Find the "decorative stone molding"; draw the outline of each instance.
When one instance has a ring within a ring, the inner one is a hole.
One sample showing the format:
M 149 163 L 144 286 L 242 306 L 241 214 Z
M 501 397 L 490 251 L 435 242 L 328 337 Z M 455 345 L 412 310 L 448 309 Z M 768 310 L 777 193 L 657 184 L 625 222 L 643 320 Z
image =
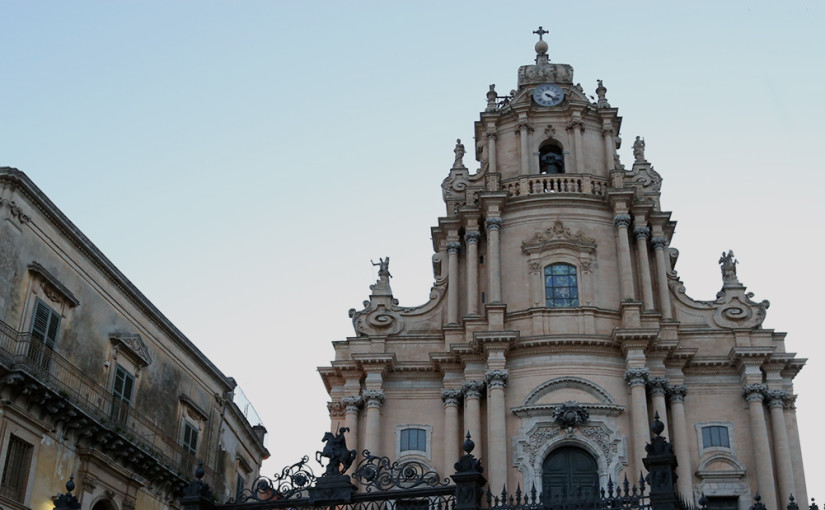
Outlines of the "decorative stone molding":
M 641 227 L 635 227 L 633 231 L 634 238 L 637 240 L 641 239 L 644 240 L 648 239 L 650 235 L 650 228 L 643 226 Z
M 529 122 L 521 122 L 516 125 L 516 126 L 514 130 L 515 134 L 520 134 L 521 130 L 526 130 L 527 133 L 531 133 L 534 132 L 534 126 Z
M 764 384 L 747 384 L 743 386 L 743 396 L 748 403 L 755 402 L 762 402 L 765 397 L 765 393 L 767 390 L 767 386 Z
M 128 496 L 125 496 L 123 500 L 123 504 L 122 505 L 124 510 L 135 510 L 136 508 L 136 499 Z
M 619 214 L 614 217 L 614 227 L 619 228 L 628 228 L 631 223 L 631 216 L 627 214 Z
M 327 403 L 328 412 L 331 417 L 343 417 L 346 412 L 346 406 L 343 402 L 339 401 L 331 401 Z
M 652 237 L 651 240 L 651 245 L 652 245 L 654 249 L 663 249 L 667 247 L 668 245 L 668 239 L 665 237 Z
M 567 401 L 555 407 L 552 418 L 555 423 L 562 429 L 568 429 L 581 426 L 587 423 L 589 419 L 589 412 L 577 402 L 573 401 Z
M 23 213 L 21 208 L 13 201 L 8 201 L 9 211 L 12 217 L 16 219 L 22 224 L 26 224 L 30 222 L 31 218 L 30 216 Z
M 381 408 L 385 400 L 385 395 L 383 390 L 363 390 L 363 397 L 366 402 L 366 406 L 369 408 Z
M 485 381 L 489 389 L 502 389 L 506 387 L 506 384 L 509 377 L 509 371 L 505 369 L 501 370 L 488 370 L 485 375 Z
M 139 369 L 151 364 L 153 360 L 147 348 L 140 335 L 134 334 L 114 332 L 109 335 L 111 343 L 114 349 L 114 359 L 117 359 L 118 355 L 122 353 L 132 360 Z
M 462 385 L 462 389 L 465 399 L 474 398 L 481 398 L 485 385 L 485 381 L 479 381 L 474 380 L 470 381 L 465 381 Z
M 631 387 L 641 385 L 643 386 L 646 385 L 649 375 L 649 370 L 646 368 L 628 368 L 625 373 L 624 377 L 627 384 Z
M 582 121 L 578 120 L 570 120 L 566 125 L 566 130 L 569 132 L 573 132 L 577 127 L 582 133 L 585 131 L 585 127 Z
M 459 405 L 460 402 L 463 396 L 463 392 L 462 389 L 443 389 L 441 392 L 441 398 L 445 406 L 446 407 Z
M 552 228 L 548 228 L 542 231 L 537 232 L 534 236 L 527 240 L 522 242 L 522 252 L 526 255 L 530 255 L 535 253 L 544 251 L 549 248 L 555 248 L 563 244 L 591 254 L 595 253 L 596 247 L 596 241 L 579 230 L 574 235 L 569 228 L 565 227 L 562 221 L 557 220 Z
M 446 245 L 447 253 L 450 254 L 457 254 L 460 250 L 461 246 L 460 242 L 448 242 Z
M 784 408 L 786 399 L 789 397 L 789 392 L 782 390 L 767 390 L 765 394 L 768 401 L 768 406 L 771 408 L 777 407 Z
M 197 422 L 205 422 L 209 419 L 207 413 L 202 409 L 188 396 L 184 394 L 179 394 L 179 400 L 183 407 L 184 415 L 190 419 Z
M 563 376 L 546 381 L 535 388 L 527 395 L 522 405 L 529 406 L 537 404 L 542 397 L 554 391 L 565 389 L 575 389 L 586 392 L 594 397 L 598 402 L 606 404 L 615 404 L 616 402 L 610 393 L 600 386 L 588 380 L 582 378 L 571 376 Z
M 500 230 L 502 223 L 502 219 L 499 217 L 491 217 L 486 219 L 485 223 L 488 231 L 496 230 Z
M 77 299 L 66 286 L 61 283 L 56 277 L 37 262 L 33 262 L 28 265 L 28 270 L 33 277 L 38 281 L 43 292 L 51 301 L 74 308 L 80 304 Z
M 361 396 L 350 395 L 352 396 L 346 396 L 341 399 L 341 403 L 345 406 L 345 412 L 351 412 L 358 413 L 359 409 L 363 406 L 364 401 Z
M 667 390 L 667 394 L 671 402 L 683 403 L 685 396 L 687 392 L 687 387 L 684 385 L 668 385 Z
M 466 232 L 465 233 L 465 241 L 468 245 L 471 244 L 478 244 L 480 239 L 480 232 L 478 231 L 468 231 Z
M 649 390 L 652 395 L 666 395 L 668 388 L 669 379 L 662 377 L 649 377 L 647 382 Z

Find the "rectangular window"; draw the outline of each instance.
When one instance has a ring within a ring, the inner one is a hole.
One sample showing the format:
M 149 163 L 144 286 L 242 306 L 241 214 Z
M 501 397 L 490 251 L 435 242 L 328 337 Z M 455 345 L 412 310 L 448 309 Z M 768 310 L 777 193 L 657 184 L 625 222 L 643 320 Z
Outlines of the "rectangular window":
M 702 434 L 703 448 L 716 447 L 722 447 L 729 448 L 730 446 L 728 428 L 724 426 L 707 426 L 702 428 Z
M 28 357 L 33 360 L 41 368 L 48 370 L 51 358 L 51 353 L 56 343 L 60 325 L 61 317 L 58 313 L 43 302 L 38 299 L 35 302 L 35 309 L 32 317 L 31 332 L 31 343 L 28 353 Z
M 188 452 L 194 455 L 197 453 L 198 429 L 193 426 L 188 422 L 184 422 L 183 438 L 182 443 L 183 448 Z
M 12 500 L 22 503 L 25 497 L 28 476 L 31 465 L 33 447 L 34 446 L 13 435 L 11 435 L 9 439 L 7 452 L 2 477 L 0 480 L 0 494 Z
M 236 482 L 236 490 L 235 492 L 237 501 L 239 499 L 245 487 L 245 477 L 241 473 L 237 473 Z
M 121 366 L 116 364 L 115 379 L 112 394 L 113 395 L 112 404 L 111 417 L 117 423 L 125 423 L 128 417 L 129 408 L 132 400 L 135 377 Z
M 411 428 L 402 430 L 400 434 L 400 448 L 401 452 L 412 450 L 422 451 L 426 451 L 426 431 L 423 429 Z

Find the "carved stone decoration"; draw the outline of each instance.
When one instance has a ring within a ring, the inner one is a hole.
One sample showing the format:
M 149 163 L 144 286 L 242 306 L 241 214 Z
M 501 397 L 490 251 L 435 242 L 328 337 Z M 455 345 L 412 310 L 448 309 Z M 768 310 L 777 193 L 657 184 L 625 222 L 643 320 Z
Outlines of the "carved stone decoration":
M 480 232 L 478 231 L 469 231 L 465 233 L 465 242 L 468 244 L 478 244 L 478 243 L 480 239 Z
M 443 389 L 441 392 L 441 398 L 445 406 L 457 406 L 460 402 L 463 397 L 463 390 L 455 388 L 457 389 Z
M 733 249 L 727 252 L 723 252 L 718 262 L 721 270 L 724 284 L 733 283 L 738 284 L 740 283 L 737 276 L 736 266 L 738 262 L 734 257 Z
M 646 385 L 649 375 L 649 370 L 646 368 L 628 368 L 625 373 L 625 380 L 628 386 Z
M 614 217 L 614 227 L 619 228 L 628 228 L 631 222 L 631 218 L 630 215 L 626 214 L 619 214 Z
M 109 335 L 112 344 L 114 348 L 114 354 L 115 360 L 120 353 L 127 355 L 137 366 L 142 368 L 151 364 L 153 360 L 147 348 L 140 335 L 127 333 L 114 332 Z
M 485 386 L 485 381 L 474 381 L 465 381 L 462 385 L 462 389 L 465 399 L 470 398 L 479 398 L 482 396 L 482 392 Z
M 39 282 L 42 292 L 53 302 L 73 308 L 78 306 L 79 302 L 72 292 L 49 271 L 37 262 L 31 262 L 28 267 L 29 273 Z
M 31 218 L 30 216 L 23 213 L 21 208 L 13 201 L 8 202 L 11 216 L 16 219 L 22 224 L 26 224 L 30 222 Z
M 332 401 L 327 403 L 328 412 L 331 418 L 339 418 L 344 416 L 346 412 L 346 406 L 343 402 L 339 401 Z
M 446 245 L 448 255 L 449 254 L 457 254 L 460 250 L 461 246 L 460 242 L 448 242 Z
M 363 397 L 365 401 L 368 408 L 378 408 L 382 407 L 385 400 L 385 395 L 383 390 L 363 390 Z
M 665 395 L 667 392 L 669 382 L 667 378 L 661 377 L 649 377 L 647 382 L 650 393 L 654 395 Z
M 485 223 L 488 231 L 495 230 L 500 230 L 502 223 L 502 219 L 499 217 L 491 217 L 487 218 Z
M 645 154 L 645 143 L 644 139 L 637 135 L 633 145 L 633 150 L 634 158 L 636 163 L 646 163 Z
M 723 286 L 714 302 L 705 302 L 714 308 L 713 319 L 718 326 L 729 328 L 759 328 L 766 317 L 766 311 L 771 304 L 767 299 L 757 303 L 751 299 L 755 295 L 751 292 L 746 292 L 746 287 L 739 282 L 736 273 L 736 262 L 732 250 L 726 253 L 724 251 L 719 261 L 723 278 Z
M 650 229 L 644 225 L 640 227 L 634 227 L 633 232 L 634 238 L 637 240 L 641 239 L 644 240 L 648 239 L 650 235 Z
M 767 386 L 764 384 L 745 384 L 742 391 L 743 396 L 748 403 L 754 402 L 756 401 L 761 402 L 764 400 L 767 390 Z
M 522 242 L 522 252 L 526 255 L 541 252 L 552 247 L 566 246 L 587 253 L 594 254 L 596 249 L 596 241 L 579 230 L 574 235 L 569 228 L 565 227 L 562 221 L 557 220 L 552 227 L 536 233 L 532 238 Z
M 345 406 L 345 412 L 353 412 L 357 413 L 359 409 L 363 406 L 363 398 L 359 395 L 349 395 L 351 396 L 346 396 L 341 399 L 341 403 Z
M 509 371 L 505 369 L 503 370 L 488 370 L 485 375 L 485 381 L 489 389 L 501 388 L 502 390 L 506 385 L 507 381 L 509 377 Z
M 589 411 L 581 406 L 580 404 L 574 401 L 568 401 L 556 406 L 553 411 L 552 419 L 561 429 L 571 429 L 586 424 L 589 419 Z
M 667 394 L 671 402 L 683 403 L 685 396 L 687 392 L 687 387 L 684 385 L 668 385 L 667 390 Z
M 765 394 L 767 398 L 768 402 L 768 406 L 772 408 L 774 407 L 785 408 L 785 400 L 788 398 L 789 394 L 787 391 L 781 390 L 767 390 Z
M 457 169 L 462 169 L 466 168 L 463 162 L 463 158 L 466 152 L 465 148 L 460 139 L 456 139 L 456 144 L 454 149 L 455 157 L 454 162 L 452 168 Z

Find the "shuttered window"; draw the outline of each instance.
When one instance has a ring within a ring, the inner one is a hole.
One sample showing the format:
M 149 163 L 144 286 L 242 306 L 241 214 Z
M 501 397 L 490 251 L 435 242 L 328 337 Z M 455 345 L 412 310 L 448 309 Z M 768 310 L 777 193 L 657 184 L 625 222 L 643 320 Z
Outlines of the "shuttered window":
M 114 421 L 118 423 L 125 423 L 128 417 L 128 413 L 132 398 L 134 386 L 134 376 L 121 366 L 116 364 L 115 380 L 112 392 L 113 395 L 111 416 Z
M 18 502 L 23 503 L 24 501 L 29 472 L 31 465 L 33 446 L 14 435 L 10 435 L 5 462 L 3 469 L 2 479 L 0 479 L 0 492 L 3 496 Z
M 402 452 L 411 450 L 426 451 L 426 433 L 425 429 L 411 428 L 409 429 L 405 429 L 400 432 L 400 451 Z
M 188 422 L 184 422 L 183 439 L 183 445 L 184 449 L 193 455 L 197 453 L 198 430 Z
M 722 426 L 706 426 L 702 428 L 702 440 L 704 448 L 715 447 L 720 447 L 729 448 L 730 446 L 728 427 Z
M 31 333 L 33 338 L 52 348 L 55 346 L 61 318 L 59 314 L 44 303 L 38 299 L 35 303 L 35 310 L 32 322 Z

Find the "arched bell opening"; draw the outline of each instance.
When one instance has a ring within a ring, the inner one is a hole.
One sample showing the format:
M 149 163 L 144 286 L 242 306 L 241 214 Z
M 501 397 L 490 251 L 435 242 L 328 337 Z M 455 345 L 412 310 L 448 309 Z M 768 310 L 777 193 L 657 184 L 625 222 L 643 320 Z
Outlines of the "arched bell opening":
M 543 144 L 539 151 L 539 174 L 561 174 L 565 173 L 563 149 L 555 143 L 551 142 Z
M 550 504 L 554 501 L 571 497 L 578 499 L 583 499 L 597 498 L 599 493 L 599 477 L 597 460 L 587 451 L 579 447 L 566 445 L 549 452 L 542 465 L 542 495 L 545 505 Z

